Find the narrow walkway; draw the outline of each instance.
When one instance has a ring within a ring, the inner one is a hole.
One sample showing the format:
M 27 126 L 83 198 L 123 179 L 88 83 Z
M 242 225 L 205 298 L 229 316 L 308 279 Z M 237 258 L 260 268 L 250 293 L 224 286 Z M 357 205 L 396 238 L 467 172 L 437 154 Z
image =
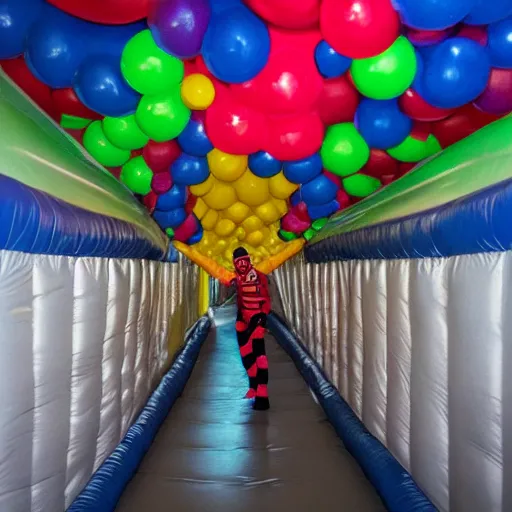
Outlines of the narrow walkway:
M 196 366 L 181 398 L 175 405 L 118 505 L 117 512 L 253 512 L 328 512 L 340 510 L 347 512 L 374 512 L 386 509 L 356 463 L 343 447 L 320 407 L 315 402 L 293 363 L 272 338 L 268 337 L 270 411 L 260 412 L 251 410 L 251 402 L 243 399 L 247 389 L 247 379 L 240 360 L 234 327 L 235 311 L 231 306 L 216 312 L 216 325 L 202 349 Z

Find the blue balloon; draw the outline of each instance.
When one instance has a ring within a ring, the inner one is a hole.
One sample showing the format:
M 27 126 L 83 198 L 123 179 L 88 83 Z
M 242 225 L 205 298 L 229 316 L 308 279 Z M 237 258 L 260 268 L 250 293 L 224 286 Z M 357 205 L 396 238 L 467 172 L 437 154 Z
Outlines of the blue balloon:
M 325 78 L 332 78 L 342 76 L 350 67 L 353 60 L 342 55 L 337 52 L 325 41 L 321 41 L 317 46 L 315 50 L 315 59 L 318 70 Z
M 485 0 L 477 0 L 469 15 L 465 18 L 464 23 L 471 25 L 487 25 L 504 19 L 512 13 L 512 0 L 497 0 L 493 1 Z
M 192 245 L 196 244 L 201 241 L 201 240 L 203 236 L 203 228 L 199 221 L 196 223 L 198 224 L 198 228 L 197 232 L 188 239 L 187 242 L 188 245 Z
M 208 137 L 203 123 L 197 120 L 191 119 L 183 131 L 178 138 L 178 142 L 182 150 L 186 153 L 190 155 L 203 157 L 213 150 L 213 146 Z
M 241 83 L 255 77 L 267 63 L 270 51 L 270 37 L 266 24 L 247 8 L 241 5 L 212 16 L 209 26 L 204 38 L 202 48 L 202 55 L 206 65 L 212 74 L 220 80 L 230 83 Z
M 185 221 L 186 217 L 186 213 L 184 208 L 179 208 L 168 211 L 155 210 L 153 214 L 153 218 L 161 228 L 163 230 L 170 228 L 174 229 L 181 225 Z
M 156 209 L 166 211 L 182 207 L 186 204 L 187 192 L 186 186 L 177 184 L 174 184 L 167 192 L 159 196 L 156 203 Z
M 359 131 L 367 143 L 369 147 L 376 149 L 388 149 L 396 146 L 403 142 L 411 132 L 413 125 L 412 120 L 401 111 L 397 99 L 382 101 L 367 99 L 363 99 L 360 104 L 356 112 L 355 122 Z
M 336 198 L 338 188 L 335 183 L 328 178 L 323 174 L 321 174 L 306 184 L 301 186 L 301 196 L 303 201 L 309 206 L 319 206 L 330 202 Z
M 261 151 L 249 155 L 248 166 L 252 173 L 257 176 L 262 178 L 266 178 L 271 177 L 279 173 L 282 167 L 282 163 L 266 152 Z
M 421 82 L 420 93 L 425 100 L 432 105 L 439 108 L 457 108 L 475 100 L 486 89 L 491 70 L 490 59 L 486 49 L 470 39 L 455 37 L 438 44 L 425 62 Z
M 17 0 L 4 0 L 0 5 L 0 59 L 7 59 L 19 56 L 25 51 L 25 40 L 31 26 L 38 18 L 42 9 L 44 2 L 43 0 L 27 0 L 23 1 Z
M 512 16 L 502 21 L 489 25 L 488 30 L 488 45 L 487 45 L 492 66 L 497 68 L 512 69 Z
M 321 157 L 317 152 L 311 156 L 300 160 L 285 162 L 283 166 L 283 171 L 286 178 L 291 182 L 297 184 L 303 184 L 307 183 L 317 176 L 322 172 L 323 166 Z
M 298 204 L 303 201 L 300 187 L 299 189 L 292 194 L 290 198 L 290 203 L 292 207 L 296 206 Z
M 206 157 L 197 157 L 182 153 L 173 163 L 171 167 L 171 175 L 175 184 L 189 185 L 196 185 L 204 182 L 209 177 L 209 169 Z
M 108 55 L 97 56 L 88 57 L 80 66 L 74 80 L 74 90 L 81 101 L 89 108 L 105 116 L 117 117 L 134 114 L 141 96 L 130 87 L 122 75 L 119 64 L 119 59 Z
M 469 14 L 477 0 L 391 0 L 396 11 L 398 11 L 404 24 L 410 27 L 420 30 L 442 30 L 453 26 L 460 22 Z
M 308 214 L 312 221 L 322 218 L 329 217 L 335 213 L 339 210 L 340 206 L 339 202 L 337 200 L 333 200 L 329 202 L 322 205 L 314 206 L 308 206 L 307 208 Z

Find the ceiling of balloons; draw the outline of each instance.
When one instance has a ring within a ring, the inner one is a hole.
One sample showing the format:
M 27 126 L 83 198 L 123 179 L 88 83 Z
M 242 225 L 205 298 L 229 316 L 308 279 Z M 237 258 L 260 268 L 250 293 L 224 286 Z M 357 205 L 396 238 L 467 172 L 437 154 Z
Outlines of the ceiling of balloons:
M 402 176 L 418 163 L 512 110 L 512 0 L 421 0 L 47 0 L 4 0 L 0 6 L 0 64 L 6 73 L 97 160 L 140 197 L 167 236 L 192 247 L 194 252 L 230 269 L 232 248 L 243 244 L 258 262 L 285 253 L 291 241 L 308 240 L 336 213 Z

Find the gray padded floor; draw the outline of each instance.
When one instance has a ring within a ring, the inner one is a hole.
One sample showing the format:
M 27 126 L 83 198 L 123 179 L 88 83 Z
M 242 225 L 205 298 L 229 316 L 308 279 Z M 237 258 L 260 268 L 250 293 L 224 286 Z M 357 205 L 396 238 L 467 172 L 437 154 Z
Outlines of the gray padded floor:
M 345 450 L 290 359 L 269 335 L 266 342 L 269 365 L 269 391 L 271 410 L 264 412 L 252 411 L 250 401 L 242 399 L 247 390 L 247 378 L 240 360 L 234 327 L 235 311 L 232 306 L 216 311 L 216 328 L 212 330 L 200 353 L 198 361 L 182 396 L 176 403 L 118 505 L 118 512 L 249 512 L 253 511 L 312 512 L 344 511 L 349 512 L 370 512 L 386 510 L 378 496 L 353 459 Z

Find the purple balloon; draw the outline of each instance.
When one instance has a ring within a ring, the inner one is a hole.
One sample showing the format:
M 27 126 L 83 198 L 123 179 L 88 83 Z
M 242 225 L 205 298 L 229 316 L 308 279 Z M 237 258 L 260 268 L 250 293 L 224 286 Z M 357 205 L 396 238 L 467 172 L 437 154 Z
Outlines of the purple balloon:
M 490 79 L 484 92 L 474 103 L 476 107 L 484 112 L 491 114 L 500 115 L 508 113 L 512 111 L 512 69 L 498 69 L 496 68 L 491 71 Z
M 156 43 L 165 51 L 179 58 L 186 59 L 197 56 L 200 52 L 204 36 L 208 27 L 211 13 L 209 0 L 152 0 L 149 9 L 148 23 Z

